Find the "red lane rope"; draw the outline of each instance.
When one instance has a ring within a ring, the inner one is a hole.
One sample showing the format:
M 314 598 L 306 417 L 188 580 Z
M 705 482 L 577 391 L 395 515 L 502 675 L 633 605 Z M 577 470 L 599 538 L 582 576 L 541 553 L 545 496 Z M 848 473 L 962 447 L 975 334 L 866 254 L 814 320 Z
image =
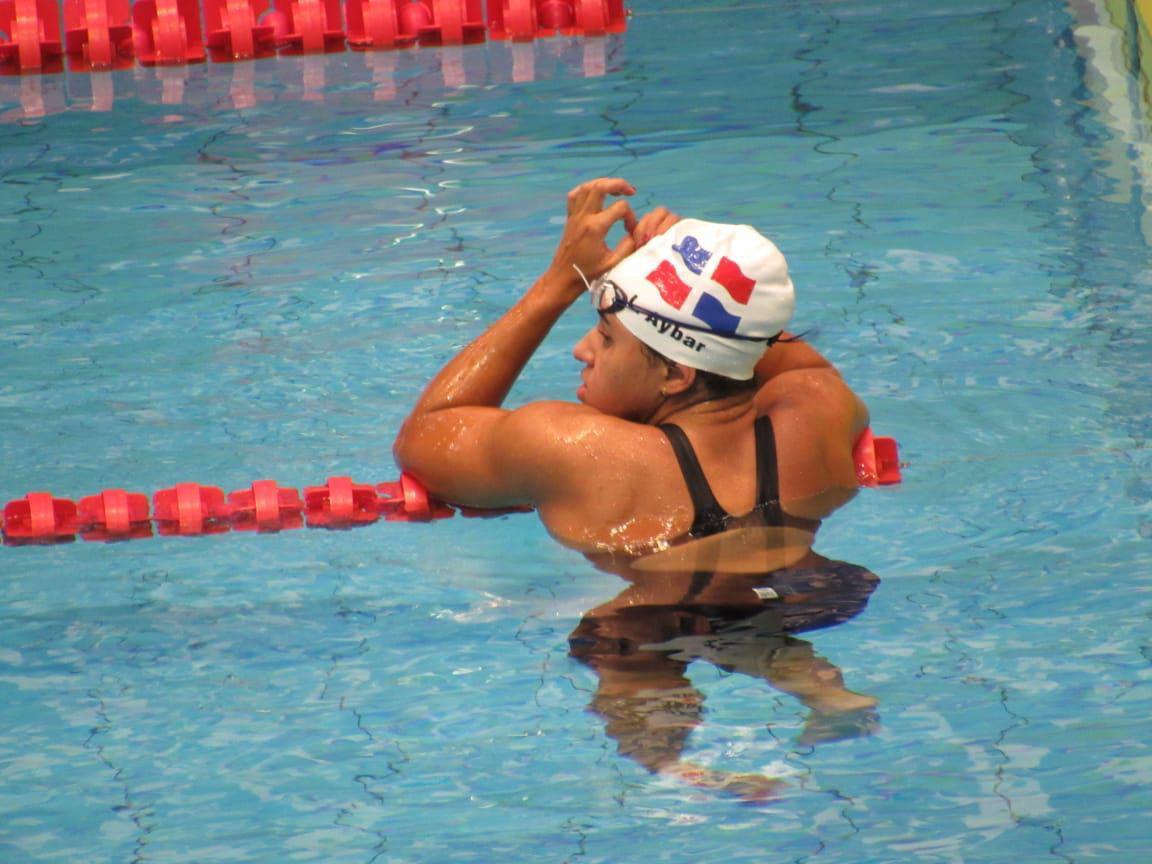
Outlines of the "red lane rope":
M 431 498 L 415 479 L 405 474 L 397 481 L 374 485 L 353 483 L 349 477 L 331 477 L 324 485 L 306 488 L 302 496 L 296 488 L 283 487 L 273 480 L 258 480 L 248 488 L 225 494 L 221 488 L 185 482 L 156 492 L 150 500 L 147 495 L 113 488 L 76 501 L 36 491 L 6 504 L 3 511 L 3 538 L 6 545 L 42 545 L 74 541 L 78 535 L 87 542 L 137 539 L 159 535 L 195 536 L 236 531 L 276 532 L 304 527 L 347 528 L 379 521 L 429 521 L 454 515 L 455 509 Z
M 82 72 L 125 68 L 134 65 L 179 65 L 206 61 L 232 62 L 277 54 L 312 54 L 346 50 L 384 50 L 408 47 L 474 44 L 490 38 L 523 41 L 550 36 L 596 36 L 626 31 L 624 0 L 485 0 L 465 0 L 119 0 L 0 0 L 0 75 L 61 72 L 65 55 L 71 72 Z
M 378 521 L 423 522 L 450 517 L 457 511 L 470 518 L 530 509 L 484 510 L 451 506 L 432 497 L 415 478 L 403 473 L 398 481 L 359 485 L 346 476 L 330 477 L 323 486 L 306 487 L 303 492 L 268 479 L 255 481 L 250 487 L 225 494 L 222 488 L 187 482 L 147 495 L 115 488 L 75 501 L 38 490 L 6 504 L 3 509 L 2 535 L 5 546 L 46 545 L 82 540 L 103 542 L 146 538 L 158 535 L 196 536 L 234 531 L 276 532 L 304 527 L 338 529 L 362 526 Z M 857 441 L 853 454 L 858 482 L 864 486 L 890 485 L 902 481 L 898 450 L 895 439 L 876 436 L 868 428 Z

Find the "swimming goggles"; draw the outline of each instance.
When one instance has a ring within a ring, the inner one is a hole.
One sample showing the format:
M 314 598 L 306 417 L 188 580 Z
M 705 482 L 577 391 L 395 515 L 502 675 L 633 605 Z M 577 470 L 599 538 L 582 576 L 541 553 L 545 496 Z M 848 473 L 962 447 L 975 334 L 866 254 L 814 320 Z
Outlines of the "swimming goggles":
M 780 334 L 769 337 L 743 335 L 731 331 L 719 330 L 703 325 L 692 324 L 662 314 L 638 305 L 635 301 L 637 294 L 630 298 L 622 288 L 612 280 L 601 278 L 589 286 L 591 301 L 598 314 L 602 315 L 618 313 L 626 308 L 654 319 L 668 323 L 679 328 L 734 340 L 765 343 L 772 346 L 779 338 Z

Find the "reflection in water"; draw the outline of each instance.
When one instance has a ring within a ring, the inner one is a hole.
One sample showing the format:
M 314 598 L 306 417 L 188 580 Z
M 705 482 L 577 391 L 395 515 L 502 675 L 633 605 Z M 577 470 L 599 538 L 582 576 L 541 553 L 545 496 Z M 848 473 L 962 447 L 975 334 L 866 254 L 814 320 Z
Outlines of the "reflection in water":
M 618 36 L 584 39 L 548 39 L 529 42 L 493 42 L 482 45 L 437 47 L 415 52 L 389 50 L 267 57 L 254 60 L 183 65 L 135 66 L 114 71 L 79 72 L 72 70 L 51 74 L 0 75 L 0 122 L 22 122 L 70 111 L 109 111 L 122 102 L 161 106 L 181 112 L 161 116 L 168 122 L 224 111 L 248 109 L 277 102 L 331 102 L 343 111 L 372 110 L 377 103 L 396 101 L 406 105 L 421 96 L 440 99 L 458 89 L 567 78 L 584 79 L 609 75 L 621 62 L 624 41 Z
M 693 661 L 706 661 L 725 671 L 762 679 L 798 700 L 809 712 L 799 743 L 812 744 L 867 734 L 876 726 L 875 698 L 846 689 L 840 670 L 796 634 L 840 624 L 861 613 L 880 579 L 862 566 L 828 559 L 811 550 L 801 550 L 787 565 L 768 573 L 657 572 L 611 567 L 630 583 L 617 597 L 587 612 L 569 638 L 571 655 L 595 671 L 599 680 L 590 708 L 603 719 L 607 734 L 617 742 L 619 752 L 655 773 L 674 776 L 698 786 L 721 790 L 751 801 L 770 800 L 780 791 L 781 780 L 759 774 L 735 774 L 694 764 L 682 758 L 688 737 L 702 721 L 704 696 L 691 682 L 687 673 Z

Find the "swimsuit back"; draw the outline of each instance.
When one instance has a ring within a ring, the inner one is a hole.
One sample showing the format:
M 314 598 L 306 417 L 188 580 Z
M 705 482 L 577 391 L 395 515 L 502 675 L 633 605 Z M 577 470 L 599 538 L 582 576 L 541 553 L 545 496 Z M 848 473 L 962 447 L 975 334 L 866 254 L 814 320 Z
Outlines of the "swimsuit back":
M 775 440 L 770 418 L 764 415 L 757 418 L 754 425 L 757 471 L 757 493 L 755 506 L 746 516 L 733 516 L 723 509 L 715 497 L 704 475 L 697 457 L 684 431 L 675 424 L 660 424 L 658 428 L 668 437 L 686 482 L 694 509 L 694 518 L 688 535 L 693 538 L 704 537 L 719 533 L 756 516 L 760 525 L 790 527 L 815 530 L 820 521 L 791 516 L 783 511 L 779 499 L 779 480 Z

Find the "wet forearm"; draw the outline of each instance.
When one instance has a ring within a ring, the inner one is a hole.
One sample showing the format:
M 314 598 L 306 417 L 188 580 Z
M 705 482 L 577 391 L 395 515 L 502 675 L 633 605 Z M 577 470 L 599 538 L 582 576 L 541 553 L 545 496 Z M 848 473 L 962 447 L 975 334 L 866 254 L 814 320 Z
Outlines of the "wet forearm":
M 449 407 L 472 406 L 500 406 L 530 358 L 567 307 L 560 277 L 546 273 L 503 315 L 480 336 L 467 346 L 440 371 L 426 388 L 412 412 L 412 417 Z

